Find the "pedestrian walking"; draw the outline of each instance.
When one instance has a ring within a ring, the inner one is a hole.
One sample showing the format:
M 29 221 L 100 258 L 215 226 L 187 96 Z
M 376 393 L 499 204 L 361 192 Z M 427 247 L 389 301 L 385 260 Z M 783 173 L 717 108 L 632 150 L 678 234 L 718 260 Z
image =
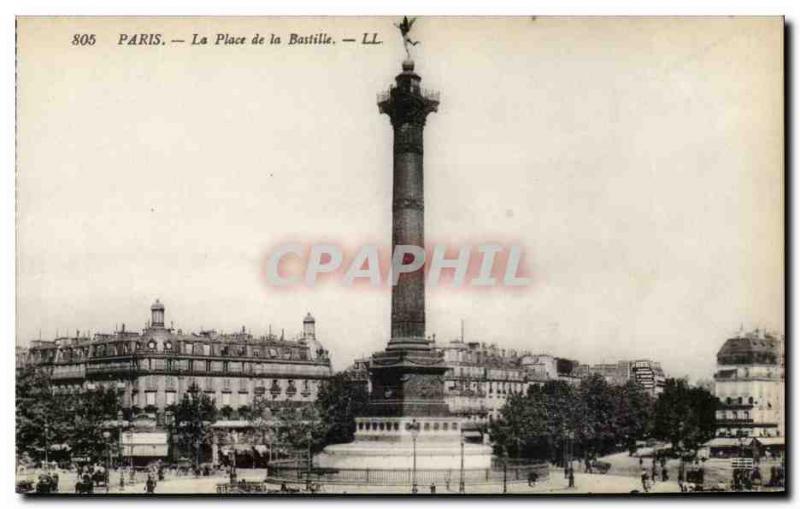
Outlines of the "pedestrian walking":
M 568 487 L 570 488 L 574 488 L 575 486 L 574 468 L 570 467 L 569 472 L 569 476 L 568 478 L 569 482 Z
M 641 474 L 641 478 L 642 488 L 645 493 L 649 492 L 648 491 L 648 477 L 646 469 L 642 469 Z
M 145 485 L 145 490 L 147 494 L 154 494 L 155 489 L 156 485 L 156 482 L 152 475 L 153 474 L 148 473 L 147 479 Z

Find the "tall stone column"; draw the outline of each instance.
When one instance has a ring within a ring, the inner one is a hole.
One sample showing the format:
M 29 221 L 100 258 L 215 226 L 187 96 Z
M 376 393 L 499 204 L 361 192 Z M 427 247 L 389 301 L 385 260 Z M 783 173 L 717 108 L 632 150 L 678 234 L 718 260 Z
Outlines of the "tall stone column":
M 391 324 L 391 336 L 385 351 L 374 355 L 370 364 L 371 395 L 369 416 L 432 417 L 449 415 L 443 392 L 443 375 L 446 369 L 440 354 L 432 350 L 425 333 L 425 272 L 421 269 L 414 272 L 401 274 L 398 283 L 392 287 Z M 427 114 L 438 110 L 438 95 L 420 89 L 420 76 L 414 72 L 414 62 L 408 59 L 402 63 L 402 71 L 395 79 L 395 84 L 378 99 L 379 110 L 390 117 L 394 133 L 392 223 L 392 249 L 401 244 L 425 248 L 424 225 L 423 131 Z
M 396 77 L 396 83 L 379 102 L 379 110 L 390 117 L 394 133 L 392 227 L 392 248 L 401 245 L 411 245 L 425 249 L 424 230 L 424 183 L 423 160 L 423 131 L 427 115 L 437 110 L 439 102 L 436 95 L 424 92 L 420 87 L 421 77 L 414 72 L 414 61 L 405 60 L 402 67 L 403 72 Z M 414 272 L 401 274 L 397 285 L 392 286 L 391 333 L 388 349 L 428 349 L 425 332 L 425 272 L 421 269 Z
M 370 389 L 369 404 L 364 415 L 356 418 L 355 440 L 348 444 L 329 445 L 314 459 L 318 466 L 336 469 L 364 469 L 389 470 L 418 468 L 437 471 L 441 479 L 460 468 L 489 470 L 491 463 L 491 447 L 462 442 L 462 418 L 451 414 L 445 401 L 444 375 L 447 370 L 441 351 L 435 350 L 426 338 L 425 315 L 425 288 L 424 270 L 401 275 L 397 285 L 392 287 L 391 322 L 391 336 L 384 351 L 375 353 L 370 360 L 369 371 Z M 438 110 L 438 95 L 423 91 L 409 54 L 389 91 L 379 95 L 378 105 L 381 113 L 389 115 L 392 124 L 394 149 L 393 162 L 392 246 L 409 245 L 424 248 L 423 132 L 427 115 Z M 403 18 L 402 23 L 396 25 L 401 31 L 407 51 L 415 43 L 407 36 L 415 19 Z

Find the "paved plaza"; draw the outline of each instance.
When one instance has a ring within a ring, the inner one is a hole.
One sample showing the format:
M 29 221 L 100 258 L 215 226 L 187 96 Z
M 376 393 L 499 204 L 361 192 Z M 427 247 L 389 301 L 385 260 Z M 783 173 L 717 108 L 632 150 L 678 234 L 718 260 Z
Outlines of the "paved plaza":
M 571 489 L 562 469 L 551 467 L 549 477 L 530 487 L 526 482 L 509 482 L 506 489 L 508 494 L 562 494 L 567 495 L 590 494 L 628 494 L 642 491 L 639 459 L 623 452 L 600 458 L 611 465 L 611 472 L 604 474 L 577 472 L 580 467 L 576 462 L 575 487 Z M 229 477 L 220 472 L 215 475 L 196 477 L 192 475 L 182 476 L 168 475 L 167 479 L 157 482 L 155 494 L 217 494 L 217 486 L 229 483 Z M 410 486 L 323 484 L 317 492 L 323 494 L 410 494 Z M 140 472 L 137 476 L 137 482 L 131 483 L 126 475 L 124 488 L 120 486 L 120 476 L 118 472 L 111 472 L 109 489 L 99 488 L 96 493 L 114 495 L 145 495 L 144 475 Z M 678 461 L 673 459 L 667 462 L 669 480 L 654 483 L 649 492 L 657 494 L 681 492 L 677 482 Z M 466 486 L 466 494 L 488 494 L 501 495 L 503 491 L 502 481 L 489 484 L 474 484 Z M 238 468 L 237 480 L 259 483 L 265 479 L 266 469 Z M 74 493 L 76 476 L 73 472 L 59 472 L 59 492 L 65 494 Z M 436 494 L 458 494 L 458 483 L 448 484 L 436 484 Z M 301 480 L 286 483 L 288 488 L 303 491 L 306 484 Z M 717 478 L 725 473 L 715 471 L 715 466 L 708 464 L 706 469 L 709 477 Z M 420 495 L 430 495 L 431 485 L 420 483 L 417 490 Z M 266 489 L 280 491 L 280 483 L 268 483 Z M 649 459 L 643 464 L 650 465 Z
M 641 484 L 638 478 L 628 476 L 575 473 L 575 488 L 569 488 L 561 470 L 552 470 L 549 478 L 530 487 L 525 483 L 508 483 L 507 492 L 511 494 L 569 494 L 612 493 L 627 494 L 634 490 L 641 490 Z M 217 494 L 217 485 L 229 482 L 228 476 L 218 475 L 217 476 L 199 477 L 189 476 L 172 478 L 157 482 L 155 494 Z M 409 494 L 410 488 L 406 486 L 378 486 L 327 484 L 321 486 L 319 493 L 326 494 Z M 130 484 L 126 481 L 124 488 L 119 487 L 119 474 L 112 473 L 108 495 L 146 494 L 143 481 Z M 466 494 L 502 494 L 503 489 L 502 483 L 466 485 Z M 61 473 L 59 483 L 59 492 L 66 494 L 74 492 L 76 477 L 74 473 Z M 237 478 L 249 481 L 262 481 L 266 473 L 264 469 L 239 469 Z M 650 493 L 668 493 L 680 491 L 676 482 L 660 482 L 655 485 Z M 458 483 L 453 483 L 449 487 L 443 484 L 436 486 L 436 494 L 458 494 Z M 419 485 L 419 495 L 430 495 L 430 485 Z M 290 488 L 303 488 L 305 483 L 287 483 Z M 280 484 L 269 484 L 268 489 L 280 490 Z M 102 488 L 95 492 L 102 495 L 107 492 Z

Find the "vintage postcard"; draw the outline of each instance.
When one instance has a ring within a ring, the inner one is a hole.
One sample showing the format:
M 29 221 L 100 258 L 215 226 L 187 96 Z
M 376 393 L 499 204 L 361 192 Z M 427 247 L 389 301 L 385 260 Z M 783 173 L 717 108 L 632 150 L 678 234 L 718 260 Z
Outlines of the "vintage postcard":
M 786 494 L 784 185 L 784 19 L 778 17 L 30 17 L 17 17 L 16 115 L 16 491 L 23 494 L 162 495 L 557 495 L 696 496 L 701 493 Z

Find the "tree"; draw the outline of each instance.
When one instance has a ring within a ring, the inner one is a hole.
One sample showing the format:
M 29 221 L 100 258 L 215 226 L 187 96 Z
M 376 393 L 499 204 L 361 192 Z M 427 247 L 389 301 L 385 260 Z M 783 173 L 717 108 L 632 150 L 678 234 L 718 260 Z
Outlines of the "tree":
M 67 442 L 69 434 L 71 413 L 69 407 L 70 398 L 54 394 L 49 377 L 46 373 L 35 368 L 30 367 L 19 372 L 16 381 L 16 437 L 17 455 L 22 456 L 27 456 L 36 461 L 41 461 L 45 459 L 45 451 L 55 444 Z
M 715 414 L 718 401 L 709 391 L 700 387 L 690 387 L 685 379 L 675 379 L 671 378 L 666 380 L 664 390 L 659 396 L 655 404 L 655 419 L 653 433 L 655 437 L 670 442 L 676 451 L 684 450 L 695 452 L 700 445 L 713 437 L 715 429 Z
M 296 452 L 307 451 L 310 446 L 311 452 L 316 452 L 324 448 L 324 439 L 326 432 L 326 427 L 316 406 L 309 404 L 305 404 L 297 407 L 286 406 L 281 408 L 276 414 L 277 427 L 276 431 L 279 443 Z
M 202 392 L 196 384 L 192 384 L 183 396 L 175 410 L 175 424 L 179 445 L 194 452 L 195 467 L 199 465 L 203 446 L 210 442 L 212 434 L 211 426 L 216 420 L 216 410 L 213 399 Z
M 633 383 L 620 387 L 610 386 L 600 375 L 584 379 L 577 388 L 562 381 L 549 381 L 540 385 L 532 385 L 526 395 L 512 395 L 501 410 L 500 418 L 490 425 L 490 434 L 497 454 L 550 461 L 560 464 L 569 445 L 570 454 L 587 458 L 605 454 L 635 445 L 636 440 L 645 437 L 651 429 L 652 400 L 640 385 Z
M 338 373 L 324 382 L 318 395 L 315 405 L 317 411 L 325 425 L 325 433 L 322 440 L 325 445 L 340 443 L 348 443 L 353 440 L 356 428 L 355 417 L 363 414 L 368 403 L 369 397 L 365 384 L 353 382 L 345 373 Z
M 116 419 L 119 406 L 119 397 L 115 389 L 109 389 L 102 385 L 76 393 L 68 393 L 56 394 L 45 371 L 34 368 L 28 368 L 19 373 L 16 386 L 16 440 L 19 454 L 26 454 L 33 459 L 39 461 L 44 460 L 55 444 L 68 444 L 74 455 L 85 456 L 98 460 L 106 457 L 108 444 L 103 434 L 106 429 L 106 422 Z
M 272 445 L 275 441 L 275 437 L 273 432 L 272 411 L 270 407 L 270 403 L 265 397 L 256 397 L 252 406 L 247 408 L 247 411 L 243 413 L 244 417 L 248 420 L 257 441 L 257 443 Z
M 584 401 L 580 399 L 580 394 L 575 387 L 563 381 L 550 381 L 541 386 L 541 391 L 546 395 L 548 420 L 547 427 L 548 438 L 541 440 L 543 446 L 547 445 L 548 455 L 545 457 L 559 465 L 564 458 L 564 453 L 567 443 L 574 444 L 580 430 L 585 411 Z
M 492 439 L 495 455 L 517 457 L 536 457 L 549 456 L 549 450 L 542 450 L 541 446 L 544 439 L 548 436 L 547 429 L 548 420 L 546 394 L 537 387 L 532 387 L 527 395 L 513 394 L 508 398 L 500 413 L 500 418 L 491 423 L 489 432 Z
M 636 441 L 647 437 L 652 433 L 653 423 L 652 417 L 654 406 L 654 400 L 646 390 L 640 384 L 630 381 L 624 385 L 615 388 L 617 437 L 621 444 L 625 446 L 631 454 L 636 451 Z
M 119 405 L 119 398 L 116 391 L 102 386 L 86 390 L 70 398 L 70 408 L 73 416 L 68 439 L 73 452 L 81 456 L 86 456 L 96 460 L 107 457 L 107 441 L 103 434 L 107 429 L 106 422 L 116 418 Z
M 594 375 L 581 381 L 578 390 L 578 395 L 582 405 L 576 439 L 584 457 L 592 457 L 609 453 L 614 450 L 617 443 L 617 426 L 615 410 L 617 406 L 615 401 L 614 392 L 602 376 Z

